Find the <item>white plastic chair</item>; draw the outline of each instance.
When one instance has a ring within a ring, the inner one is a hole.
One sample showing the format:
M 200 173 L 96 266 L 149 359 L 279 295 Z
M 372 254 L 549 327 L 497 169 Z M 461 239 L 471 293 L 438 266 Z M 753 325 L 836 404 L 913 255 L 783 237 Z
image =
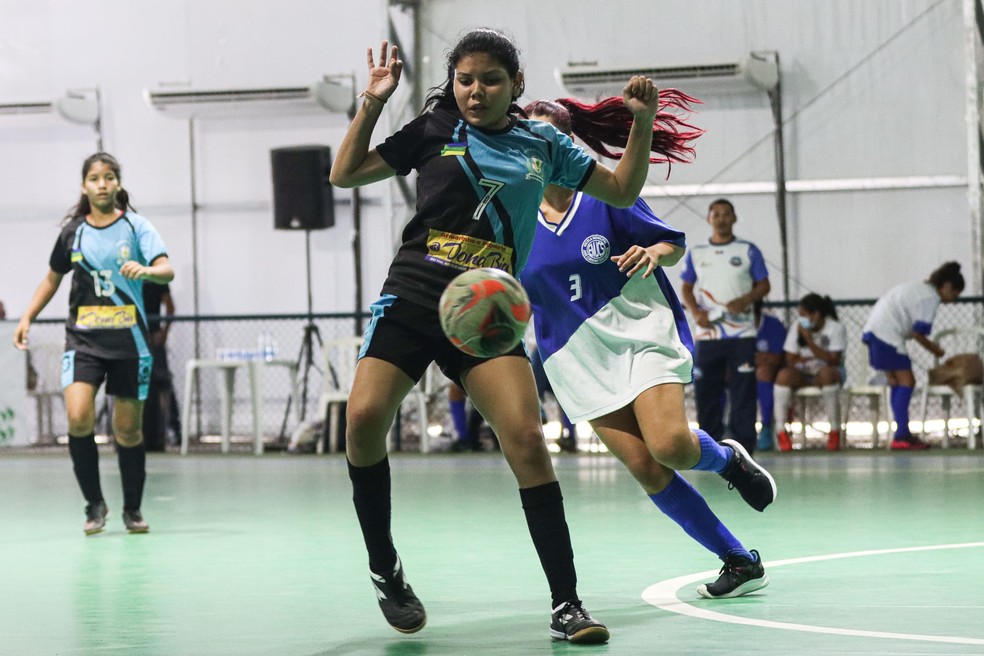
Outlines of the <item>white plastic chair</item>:
M 920 403 L 920 415 L 924 427 L 926 422 L 929 396 L 938 397 L 941 401 L 944 413 L 944 428 L 942 440 L 942 448 L 949 448 L 951 402 L 955 399 L 961 402 L 968 425 L 968 448 L 972 450 L 976 448 L 976 431 L 974 420 L 980 420 L 984 414 L 984 384 L 966 384 L 959 395 L 949 385 L 931 385 L 927 383 L 922 388 Z M 949 356 L 961 353 L 974 353 L 980 355 L 984 352 L 984 327 L 976 326 L 965 326 L 946 329 L 934 335 L 932 339 L 941 344 Z M 940 364 L 939 358 L 934 358 L 934 367 Z
M 363 342 L 363 336 L 333 339 L 325 341 L 322 345 L 323 380 L 321 393 L 318 400 L 317 417 L 322 418 L 328 417 L 327 448 L 330 453 L 338 450 L 338 433 L 341 405 L 347 401 L 351 390 L 359 355 Z M 318 439 L 316 443 L 316 452 L 321 455 L 326 449 L 325 439 Z
M 316 453 L 323 454 L 326 447 L 329 452 L 338 451 L 340 415 L 341 405 L 348 401 L 363 340 L 362 336 L 341 338 L 325 341 L 322 346 L 323 382 L 318 402 L 317 416 L 328 418 L 327 435 L 328 444 L 322 439 L 318 439 L 316 445 Z M 402 404 L 412 404 L 420 436 L 420 452 L 428 452 L 429 446 L 427 399 L 432 382 L 433 364 L 405 398 Z M 392 442 L 393 427 L 387 436 L 387 449 Z
M 847 429 L 851 419 L 851 411 L 854 399 L 858 398 L 867 399 L 872 430 L 871 435 L 872 444 L 874 449 L 878 449 L 881 439 L 880 426 L 883 420 L 888 427 L 888 434 L 886 438 L 886 447 L 890 446 L 891 440 L 891 419 L 889 393 L 889 386 L 884 382 L 879 382 L 878 372 L 872 370 L 868 363 L 863 383 L 849 384 L 843 388 L 844 400 L 842 408 L 845 430 L 843 434 L 845 445 L 847 441 Z M 864 362 L 868 362 L 866 354 Z
M 26 393 L 35 400 L 36 412 L 37 444 L 54 443 L 53 405 L 56 399 L 63 399 L 63 391 L 61 383 L 62 358 L 65 346 L 60 343 L 31 344 L 29 351 L 29 361 L 35 375 L 35 386 Z

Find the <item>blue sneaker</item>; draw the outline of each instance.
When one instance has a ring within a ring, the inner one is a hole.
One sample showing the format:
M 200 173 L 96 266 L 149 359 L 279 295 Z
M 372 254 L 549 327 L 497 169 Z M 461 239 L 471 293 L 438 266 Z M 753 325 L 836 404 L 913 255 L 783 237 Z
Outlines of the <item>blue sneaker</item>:
M 768 451 L 774 449 L 774 444 L 773 429 L 771 425 L 763 425 L 758 435 L 756 446 L 756 450 L 761 451 Z

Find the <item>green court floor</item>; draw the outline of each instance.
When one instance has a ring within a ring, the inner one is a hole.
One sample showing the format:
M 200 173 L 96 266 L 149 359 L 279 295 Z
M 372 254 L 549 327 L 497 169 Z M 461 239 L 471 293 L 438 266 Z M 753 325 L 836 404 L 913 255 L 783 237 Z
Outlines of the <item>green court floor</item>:
M 368 580 L 364 549 L 350 500 L 351 491 L 342 455 L 151 455 L 144 511 L 152 533 L 130 536 L 122 528 L 119 480 L 113 452 L 102 450 L 103 484 L 111 514 L 106 533 L 84 538 L 82 506 L 66 451 L 0 451 L 0 656 L 111 654 L 132 655 L 293 655 L 672 654 L 984 654 L 984 451 L 958 451 L 899 454 L 873 452 L 770 454 L 760 458 L 779 483 L 778 501 L 763 514 L 754 512 L 714 474 L 687 474 L 732 531 L 764 557 L 772 584 L 760 593 L 733 600 L 703 600 L 694 586 L 715 576 L 720 563 L 660 513 L 615 461 L 607 455 L 556 456 L 555 463 L 563 487 L 579 573 L 579 590 L 587 608 L 613 631 L 609 645 L 579 648 L 548 638 L 549 594 L 528 535 L 513 478 L 498 454 L 394 455 L 394 536 L 410 581 L 428 609 L 428 627 L 411 637 L 398 634 L 384 623 Z

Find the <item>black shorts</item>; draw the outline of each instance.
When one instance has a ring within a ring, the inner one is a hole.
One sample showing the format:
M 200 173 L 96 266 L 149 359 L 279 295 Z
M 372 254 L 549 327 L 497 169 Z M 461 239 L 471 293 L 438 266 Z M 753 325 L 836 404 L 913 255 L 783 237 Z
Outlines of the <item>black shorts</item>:
M 63 353 L 61 381 L 63 389 L 74 382 L 83 382 L 91 384 L 97 388 L 106 380 L 106 393 L 113 396 L 143 400 L 147 399 L 153 360 L 150 355 L 126 359 L 106 359 L 81 351 L 71 350 Z
M 436 311 L 392 295 L 385 295 L 371 305 L 372 316 L 365 332 L 365 342 L 361 355 L 374 357 L 388 362 L 403 370 L 413 381 L 419 381 L 432 361 L 436 362 L 445 376 L 460 386 L 462 373 L 488 359 L 465 354 L 452 345 L 444 334 Z M 515 348 L 499 357 L 513 356 L 528 357 L 521 341 Z

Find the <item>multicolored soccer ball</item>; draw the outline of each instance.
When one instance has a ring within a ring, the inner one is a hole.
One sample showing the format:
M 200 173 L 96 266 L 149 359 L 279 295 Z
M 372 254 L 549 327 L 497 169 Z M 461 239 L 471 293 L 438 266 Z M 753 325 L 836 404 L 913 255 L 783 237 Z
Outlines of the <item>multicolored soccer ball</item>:
M 512 350 L 522 339 L 531 316 L 531 310 L 528 297 L 520 282 L 506 272 L 492 268 L 479 268 L 467 271 L 459 275 L 450 283 L 441 296 L 439 310 L 441 325 L 446 335 L 453 345 L 466 354 L 484 358 L 496 356 Z

